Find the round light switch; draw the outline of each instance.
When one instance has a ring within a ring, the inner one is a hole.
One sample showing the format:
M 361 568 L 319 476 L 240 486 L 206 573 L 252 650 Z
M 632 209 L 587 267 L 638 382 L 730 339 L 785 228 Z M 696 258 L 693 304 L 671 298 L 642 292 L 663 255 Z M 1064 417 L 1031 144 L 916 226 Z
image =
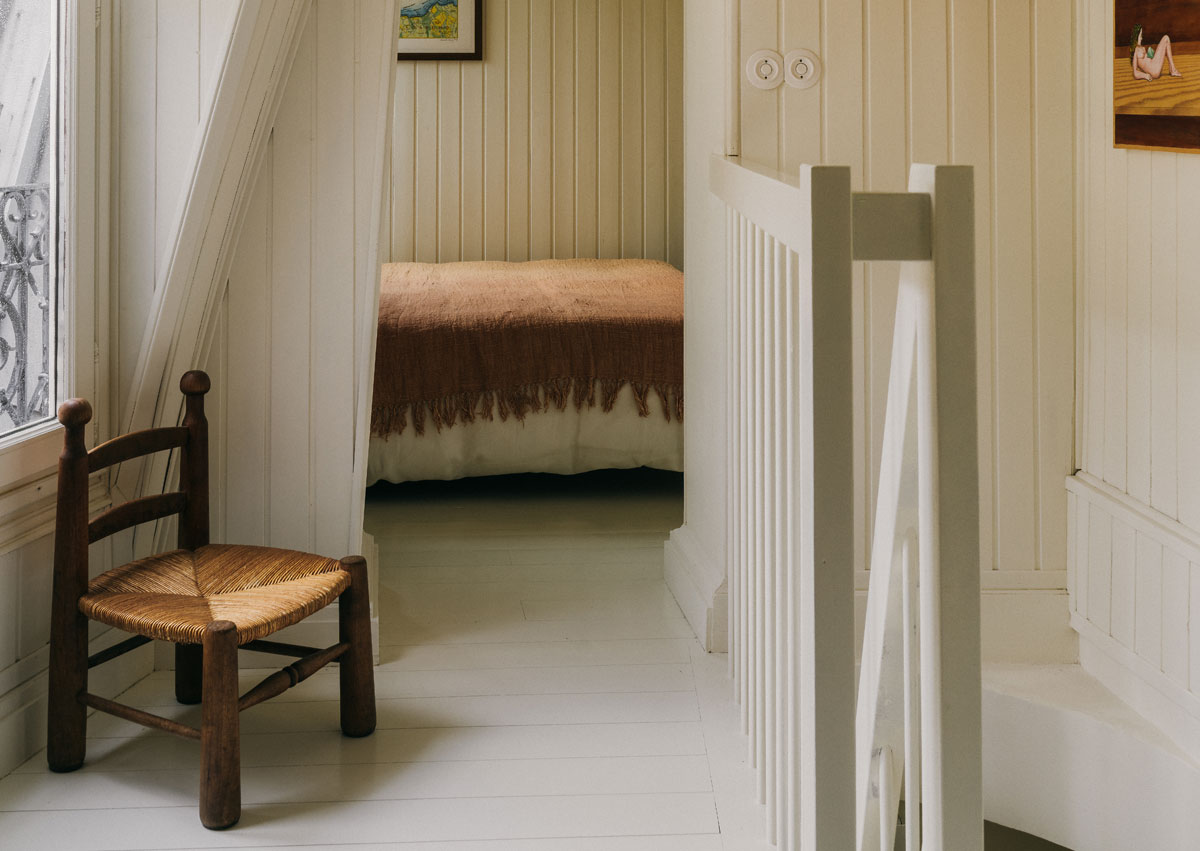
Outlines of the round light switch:
M 797 49 L 788 52 L 785 61 L 785 73 L 787 85 L 797 88 L 806 89 L 815 85 L 820 79 L 822 70 L 820 60 L 814 52 L 804 49 Z
M 784 75 L 784 66 L 783 59 L 779 53 L 773 50 L 759 50 L 752 54 L 746 62 L 746 74 L 751 85 L 761 89 L 773 89 L 782 84 Z

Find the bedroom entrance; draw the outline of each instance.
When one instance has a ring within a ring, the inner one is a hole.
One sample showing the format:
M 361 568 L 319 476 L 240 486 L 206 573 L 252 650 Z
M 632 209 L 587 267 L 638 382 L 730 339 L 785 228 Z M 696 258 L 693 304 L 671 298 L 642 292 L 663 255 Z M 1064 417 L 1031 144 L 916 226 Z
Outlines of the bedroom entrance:
M 645 467 L 682 471 L 683 161 L 681 0 L 626 0 L 614 9 L 596 2 L 489 1 L 483 20 L 483 60 L 396 62 L 387 220 L 367 482 L 445 481 L 524 472 L 574 474 L 595 470 Z
M 421 748 L 400 757 L 450 777 L 438 794 L 450 798 L 503 797 L 489 840 L 551 835 L 661 836 L 656 848 L 693 848 L 696 832 L 715 834 L 713 786 L 699 724 L 694 632 L 664 583 L 664 541 L 683 521 L 683 161 L 681 0 L 627 0 L 612 7 L 594 0 L 488 0 L 482 61 L 401 61 L 396 64 L 388 236 L 385 240 L 364 527 L 377 544 L 381 714 L 420 729 Z M 547 835 L 547 816 L 570 831 Z

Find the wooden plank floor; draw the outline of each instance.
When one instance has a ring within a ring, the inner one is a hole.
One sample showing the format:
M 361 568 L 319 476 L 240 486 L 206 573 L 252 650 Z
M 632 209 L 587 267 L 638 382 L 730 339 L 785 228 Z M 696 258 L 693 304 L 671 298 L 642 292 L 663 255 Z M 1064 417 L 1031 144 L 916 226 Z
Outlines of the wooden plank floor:
M 377 670 L 379 730 L 369 739 L 345 739 L 337 731 L 337 671 L 323 671 L 280 698 L 243 713 L 243 817 L 236 829 L 208 832 L 196 820 L 198 745 L 100 715 L 90 721 L 87 764 L 72 775 L 49 774 L 42 752 L 0 783 L 0 845 L 7 848 L 135 849 L 272 847 L 374 848 L 397 847 L 438 851 L 702 851 L 763 849 L 761 819 L 729 695 L 724 658 L 702 654 L 662 580 L 662 540 L 682 519 L 679 477 L 638 473 L 542 481 L 494 481 L 484 486 L 442 485 L 382 489 L 368 501 L 368 528 L 380 544 L 381 665 Z M 173 704 L 171 673 L 158 672 L 127 691 L 125 701 L 168 715 L 195 720 L 197 710 Z M 246 686 L 261 672 L 245 672 Z

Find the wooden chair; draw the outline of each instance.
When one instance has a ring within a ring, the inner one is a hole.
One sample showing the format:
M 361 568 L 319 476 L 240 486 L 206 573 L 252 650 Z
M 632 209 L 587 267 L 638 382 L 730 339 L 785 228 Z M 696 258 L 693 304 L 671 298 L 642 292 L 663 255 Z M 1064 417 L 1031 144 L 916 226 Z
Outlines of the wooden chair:
M 57 411 L 66 434 L 59 470 L 49 677 L 48 764 L 53 771 L 72 771 L 84 763 L 87 707 L 201 742 L 200 819 L 206 828 L 232 827 L 240 816 L 239 712 L 286 691 L 330 662 L 339 661 L 341 724 L 344 735 L 356 737 L 372 734 L 376 723 L 366 563 L 359 555 L 336 560 L 286 549 L 209 544 L 207 425 L 202 402 L 211 385 L 207 374 L 195 370 L 184 375 L 179 385 L 187 400 L 183 426 L 150 429 L 115 438 L 87 452 L 83 429 L 92 417 L 91 405 L 83 399 L 66 400 Z M 88 693 L 87 670 L 155 639 L 175 642 L 175 694 L 182 704 L 203 704 L 199 729 Z M 180 491 L 140 498 L 113 508 L 88 523 L 88 474 L 129 459 L 175 447 L 181 450 Z M 88 581 L 88 544 L 136 524 L 179 514 L 178 549 L 125 564 Z M 264 640 L 266 636 L 305 617 L 337 599 L 339 603 L 339 642 L 327 648 L 317 649 Z M 300 658 L 239 696 L 238 691 L 238 648 Z M 87 619 L 94 619 L 135 635 L 91 657 L 87 655 Z

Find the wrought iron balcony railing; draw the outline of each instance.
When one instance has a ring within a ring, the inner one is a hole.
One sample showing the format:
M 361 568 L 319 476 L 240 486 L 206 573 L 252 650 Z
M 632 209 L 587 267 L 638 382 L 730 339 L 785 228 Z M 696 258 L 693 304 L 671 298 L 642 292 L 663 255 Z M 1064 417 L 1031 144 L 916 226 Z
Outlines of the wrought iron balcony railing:
M 53 340 L 51 320 L 54 297 L 54 278 L 50 196 L 48 183 L 0 187 L 0 434 L 49 416 Z

